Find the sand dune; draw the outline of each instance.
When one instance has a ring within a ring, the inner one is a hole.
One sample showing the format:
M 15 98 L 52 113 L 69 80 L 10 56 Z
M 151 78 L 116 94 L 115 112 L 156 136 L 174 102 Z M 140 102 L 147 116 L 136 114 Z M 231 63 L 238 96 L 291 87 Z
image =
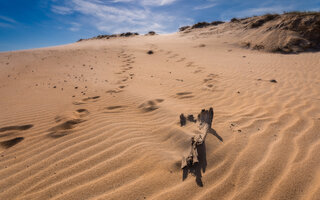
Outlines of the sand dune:
M 309 51 L 320 50 L 320 38 L 319 34 L 320 30 L 320 12 L 288 12 L 290 13 L 278 14 L 266 14 L 261 16 L 257 16 L 238 19 L 236 18 L 231 19 L 231 21 L 226 23 L 221 21 L 214 21 L 210 23 L 206 22 L 200 22 L 191 26 L 186 26 L 179 28 L 180 32 L 187 34 L 191 32 L 194 33 L 194 29 L 203 29 L 207 31 L 200 31 L 200 35 L 204 35 L 221 34 L 231 34 L 235 36 L 231 39 L 240 46 L 256 50 L 261 50 L 269 52 L 276 52 L 289 53 Z M 203 47 L 206 45 L 202 44 L 198 47 Z
M 166 35 L 138 36 L 105 40 L 90 40 L 64 46 L 4 53 L 0 53 L 0 156 L 0 199 L 238 199 L 320 199 L 320 52 L 285 55 L 242 49 L 234 45 L 235 38 L 231 32 L 217 33 L 214 29 L 210 35 L 208 29 L 192 31 L 188 34 L 180 33 Z M 201 109 L 213 107 L 215 114 L 212 126 L 214 132 L 208 134 L 205 143 L 204 166 L 198 178 L 189 173 L 184 181 L 181 167 L 181 157 L 190 151 L 190 139 L 194 133 L 193 123 L 188 123 L 184 128 L 179 125 L 180 113 L 196 115 Z M 147 54 L 150 49 L 154 54 Z M 195 180 L 200 178 L 201 184 Z

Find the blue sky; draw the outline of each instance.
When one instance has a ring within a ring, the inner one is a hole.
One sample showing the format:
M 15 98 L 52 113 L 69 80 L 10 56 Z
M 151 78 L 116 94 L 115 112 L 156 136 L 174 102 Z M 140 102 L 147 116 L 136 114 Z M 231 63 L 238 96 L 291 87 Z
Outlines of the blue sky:
M 81 38 L 87 38 L 102 34 L 110 34 L 130 31 L 133 32 L 145 33 L 150 30 L 160 33 L 168 33 L 175 32 L 181 26 L 195 23 L 201 21 L 211 21 L 220 20 L 227 21 L 234 17 L 243 17 L 263 14 L 266 13 L 279 13 L 296 10 L 305 11 L 320 11 L 320 0 L 223 0 L 0 0 L 0 51 L 5 51 L 34 48 L 64 44 L 74 42 Z

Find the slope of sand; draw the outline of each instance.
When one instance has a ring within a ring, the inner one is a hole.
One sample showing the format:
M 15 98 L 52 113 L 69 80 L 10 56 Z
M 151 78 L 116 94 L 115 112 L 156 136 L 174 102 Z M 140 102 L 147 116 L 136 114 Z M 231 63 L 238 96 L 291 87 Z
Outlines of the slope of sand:
M 200 31 L 202 35 L 222 34 L 234 34 L 233 39 L 239 44 L 237 45 L 256 50 L 261 50 L 269 52 L 279 52 L 286 53 L 301 52 L 319 50 L 320 48 L 320 12 L 289 12 L 291 13 L 277 14 L 268 14 L 260 16 L 249 17 L 240 19 L 234 18 L 229 22 L 215 21 L 210 23 L 206 22 L 200 22 L 191 26 L 186 26 L 179 28 L 180 32 L 187 34 L 190 32 L 194 33 L 193 29 L 204 29 Z
M 232 31 L 222 34 L 176 34 L 112 39 L 108 40 L 92 40 L 64 46 L 24 51 L 0 53 L 0 199 L 191 199 L 305 199 L 320 200 L 320 53 L 303 53 L 295 55 L 274 54 L 237 48 L 232 42 Z M 181 157 L 189 151 L 192 133 L 190 125 L 179 127 L 179 114 L 197 114 L 202 108 L 214 107 L 213 129 L 217 132 L 206 137 L 206 165 L 197 180 L 191 173 L 183 182 L 180 166 Z M 155 54 L 146 54 L 151 49 Z M 270 82 L 273 78 L 278 83 Z

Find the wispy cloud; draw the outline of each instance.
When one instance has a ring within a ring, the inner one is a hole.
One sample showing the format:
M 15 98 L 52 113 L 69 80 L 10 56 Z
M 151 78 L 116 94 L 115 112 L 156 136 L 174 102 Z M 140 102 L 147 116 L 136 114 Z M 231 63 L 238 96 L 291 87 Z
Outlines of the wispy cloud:
M 3 28 L 14 28 L 14 24 L 15 26 L 18 22 L 15 20 L 11 18 L 5 16 L 1 16 L 0 14 L 0 27 Z
M 73 11 L 69 8 L 64 6 L 60 6 L 54 5 L 51 7 L 51 10 L 55 13 L 64 15 L 69 14 L 73 13 L 71 12 Z
M 133 2 L 136 0 L 113 0 L 111 1 L 115 3 L 122 2 L 126 2 L 124 3 Z
M 267 7 L 255 8 L 244 10 L 240 12 L 237 13 L 239 14 L 252 16 L 250 15 L 258 15 L 268 13 L 280 13 L 288 10 L 291 9 L 292 6 L 288 5 L 289 6 L 277 6 Z
M 153 6 L 160 6 L 169 5 L 177 0 L 157 0 L 153 1 L 149 0 L 115 0 L 106 2 L 98 0 L 92 0 L 88 1 L 82 0 L 72 0 L 70 1 L 66 1 L 62 4 L 58 5 L 53 5 L 51 10 L 55 13 L 61 15 L 78 14 L 80 22 L 76 22 L 89 26 L 94 26 L 97 30 L 112 33 L 123 32 L 127 31 L 146 32 L 152 30 L 159 32 L 167 32 L 168 29 L 175 24 L 187 21 L 186 19 L 170 15 L 169 13 L 152 10 Z M 114 5 L 116 3 L 120 3 L 123 2 L 139 2 L 141 6 L 128 5 L 124 6 L 120 4 Z M 76 26 L 71 29 L 74 31 L 78 30 Z
M 220 17 L 221 19 L 226 21 L 234 17 L 238 17 L 239 18 L 244 17 L 248 17 L 256 15 L 260 15 L 270 13 L 281 13 L 285 11 L 289 11 L 294 9 L 294 6 L 292 5 L 284 6 L 280 5 L 277 5 L 273 6 L 269 6 L 252 8 L 239 10 L 240 11 L 229 10 L 222 13 Z
M 111 1 L 115 3 L 119 2 L 123 2 L 128 3 L 128 2 L 137 4 L 147 6 L 163 6 L 172 4 L 177 1 L 179 0 L 113 0 Z
M 68 29 L 71 31 L 75 32 L 80 30 L 81 26 L 81 24 L 75 22 L 71 22 L 70 25 L 72 26 Z
M 171 4 L 177 1 L 178 0 L 143 0 L 139 2 L 143 5 L 158 6 L 162 6 Z
M 228 2 L 221 0 L 199 0 L 195 1 L 183 0 L 51 0 L 51 11 L 56 14 L 60 15 L 63 24 L 67 26 L 70 31 L 86 30 L 91 33 L 114 33 L 130 31 L 143 33 L 152 30 L 161 33 L 175 32 L 179 26 L 185 24 L 189 24 L 197 21 L 215 19 L 228 20 L 234 17 L 246 17 L 255 15 L 259 15 L 267 13 L 280 13 L 284 11 L 288 11 L 299 8 L 297 2 L 288 4 L 289 0 L 278 1 L 276 0 L 266 0 L 262 3 L 234 0 Z M 209 17 L 207 11 L 205 16 L 201 15 L 202 10 L 208 11 L 204 9 L 211 9 L 215 11 Z M 76 22 L 79 26 L 72 25 L 71 22 Z
M 6 23 L 0 22 L 0 27 L 3 28 L 13 28 L 14 26 L 10 24 Z
M 17 21 L 11 18 L 5 16 L 1 16 L 0 14 L 0 20 L 5 21 L 11 23 L 17 23 Z
M 216 3 L 210 3 L 212 4 L 201 5 L 194 7 L 194 10 L 201 10 L 211 8 L 217 5 Z

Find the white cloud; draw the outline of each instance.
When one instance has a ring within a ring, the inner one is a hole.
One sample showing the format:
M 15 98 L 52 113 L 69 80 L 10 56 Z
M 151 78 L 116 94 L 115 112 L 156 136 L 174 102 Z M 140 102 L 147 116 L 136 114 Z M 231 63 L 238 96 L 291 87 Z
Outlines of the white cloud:
M 139 2 L 143 5 L 156 6 L 162 6 L 171 4 L 177 1 L 178 0 L 143 0 Z
M 5 28 L 12 28 L 15 27 L 11 25 L 11 24 L 0 22 L 0 27 Z
M 1 16 L 0 14 L 0 20 L 11 23 L 18 23 L 13 19 L 5 16 Z
M 124 2 L 128 3 L 129 2 L 144 6 L 163 6 L 172 4 L 176 2 L 178 0 L 112 0 L 112 2 L 116 3 L 120 2 Z
M 280 13 L 289 9 L 291 7 L 289 6 L 285 7 L 281 6 L 272 6 L 274 7 L 270 7 L 254 8 L 243 11 L 242 10 L 242 14 L 251 15 L 249 16 L 254 15 L 258 15 L 268 13 Z
M 134 2 L 136 0 L 113 0 L 112 2 L 116 3 L 121 2 L 127 2 L 125 3 L 130 2 Z
M 162 33 L 167 32 L 172 27 L 176 28 L 175 24 L 185 22 L 185 19 L 172 16 L 164 12 L 157 12 L 146 6 L 150 0 L 140 0 L 141 6 L 137 6 L 128 4 L 125 7 L 120 4 L 114 5 L 118 2 L 123 2 L 134 1 L 136 0 L 113 0 L 108 2 L 97 0 L 71 0 L 66 2 L 62 5 L 58 5 L 52 6 L 52 11 L 58 14 L 64 15 L 72 13 L 79 14 L 80 23 L 85 26 L 94 26 L 97 30 L 112 33 L 132 31 L 137 32 L 146 32 L 151 30 Z M 151 7 L 158 5 L 167 5 L 177 0 L 157 0 L 152 3 Z M 69 30 L 75 31 L 79 30 L 79 26 L 72 26 Z
M 64 6 L 55 6 L 55 5 L 51 7 L 51 10 L 56 13 L 59 14 L 65 15 L 67 14 L 71 14 L 72 12 L 73 11 L 69 8 Z
M 18 23 L 17 21 L 11 18 L 5 16 L 1 16 L 0 14 L 0 27 L 3 28 L 14 28 Z
M 81 24 L 75 22 L 71 22 L 70 25 L 72 26 L 68 29 L 71 31 L 76 32 L 74 31 L 79 31 L 81 26 Z
M 260 15 L 270 13 L 280 13 L 294 9 L 295 8 L 291 5 L 285 6 L 276 5 L 278 6 L 271 6 L 261 7 L 246 9 L 240 11 L 236 11 L 232 10 L 224 12 L 221 16 L 221 19 L 225 21 L 226 21 L 234 17 L 240 18 L 245 17 L 250 17 L 256 15 Z
M 193 9 L 195 10 L 199 10 L 211 8 L 217 5 L 216 3 L 212 3 L 212 4 L 203 5 L 197 6 Z

